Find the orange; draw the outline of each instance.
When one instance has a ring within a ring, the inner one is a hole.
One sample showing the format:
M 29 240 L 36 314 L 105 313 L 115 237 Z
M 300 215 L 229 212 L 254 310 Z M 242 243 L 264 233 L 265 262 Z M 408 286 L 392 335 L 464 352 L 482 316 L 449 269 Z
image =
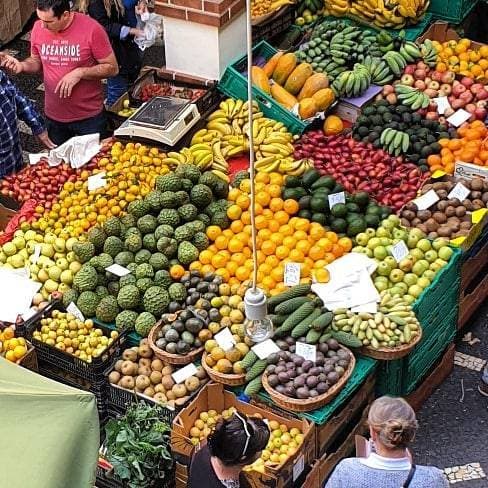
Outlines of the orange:
M 279 173 L 270 173 L 270 179 L 269 183 L 272 185 L 277 185 L 281 187 L 283 184 L 283 179 L 284 181 L 283 175 L 282 175 Z
M 289 258 L 292 262 L 296 262 L 300 263 L 304 261 L 305 256 L 304 256 L 303 252 L 297 249 L 292 249 L 289 254 Z
M 332 262 L 336 259 L 336 256 L 331 252 L 326 252 L 325 257 L 324 255 L 324 260 L 327 261 L 327 265 L 328 264 Z
M 273 269 L 272 266 L 271 266 L 265 262 L 259 265 L 259 271 L 260 271 L 265 275 L 267 275 L 271 273 Z
M 317 245 L 323 248 L 325 252 L 327 252 L 331 251 L 333 243 L 326 237 L 322 237 L 324 238 L 320 238 L 317 242 Z
M 237 234 L 243 231 L 244 227 L 244 225 L 241 220 L 233 220 L 235 221 L 231 222 L 230 229 L 231 229 L 233 233 Z
M 344 251 L 345 252 L 349 252 L 352 248 L 352 242 L 350 238 L 346 237 L 342 237 L 338 240 L 338 244 Z
M 248 234 L 244 232 L 241 232 L 235 235 L 235 239 L 239 240 L 243 245 L 248 245 L 249 241 L 249 236 Z
M 247 211 L 242 212 L 241 217 L 242 218 L 240 218 L 243 224 L 248 225 L 251 223 L 251 216 L 250 211 L 245 210 Z
M 246 260 L 246 256 L 241 252 L 238 252 L 231 255 L 231 261 L 236 263 L 239 265 L 243 265 Z
M 225 236 L 223 235 L 219 235 L 215 240 L 215 244 L 217 248 L 218 249 L 222 250 L 227 248 L 228 243 L 229 239 Z
M 259 264 L 265 262 L 266 256 L 263 251 L 259 250 L 258 250 L 256 254 L 257 254 L 257 260 Z
M 276 244 L 270 240 L 265 240 L 262 245 L 261 248 L 262 252 L 267 256 L 273 255 L 276 249 Z
M 310 227 L 310 223 L 307 219 L 301 218 L 299 218 L 295 226 L 295 229 L 299 230 L 308 231 L 309 227 Z
M 327 231 L 325 235 L 332 243 L 337 243 L 338 241 L 338 237 L 336 233 L 331 231 Z
M 344 253 L 344 251 L 342 247 L 338 244 L 334 244 L 332 250 L 332 254 L 333 252 L 334 256 L 339 257 L 343 255 Z
M 242 180 L 239 186 L 239 189 L 244 192 L 246 193 L 250 193 L 250 181 L 249 179 L 245 179 L 243 180 Z
M 270 200 L 269 207 L 273 212 L 276 212 L 283 209 L 283 203 L 284 203 L 282 199 L 277 197 L 275 197 Z
M 328 270 L 324 268 L 320 269 L 315 270 L 313 274 L 316 281 L 320 283 L 326 283 L 330 280 L 330 276 Z
M 225 268 L 220 268 L 216 269 L 215 273 L 217 276 L 221 276 L 224 282 L 226 282 L 229 280 L 230 276 L 230 275 L 229 271 Z
M 264 191 L 260 191 L 262 192 L 257 193 L 255 199 L 255 201 L 264 207 L 266 207 L 270 202 L 271 198 L 270 194 L 269 194 Z
M 274 214 L 274 219 L 281 225 L 287 224 L 289 220 L 289 216 L 285 211 L 281 210 Z
M 209 273 L 213 273 L 215 270 L 215 269 L 212 265 L 208 264 L 209 265 L 203 265 L 200 271 L 203 274 Z
M 281 234 L 285 236 L 292 236 L 294 231 L 293 232 L 293 228 L 289 225 L 285 224 L 286 225 L 281 225 L 281 227 L 279 229 L 280 234 Z
M 232 238 L 234 235 L 234 234 L 231 229 L 226 229 L 222 231 L 222 236 L 226 237 L 228 239 Z
M 173 279 L 180 279 L 185 273 L 185 269 L 180 265 L 174 265 L 172 266 L 171 266 L 169 271 L 170 275 Z
M 257 202 L 254 206 L 254 211 L 255 215 L 259 215 L 263 213 L 263 209 L 262 205 Z
M 191 263 L 189 267 L 190 270 L 200 270 L 203 265 L 202 264 L 200 261 L 195 261 Z
M 325 250 L 321 247 L 317 245 L 313 245 L 309 250 L 308 255 L 312 260 L 316 261 L 323 258 L 325 255 Z
M 273 268 L 277 267 L 280 263 L 280 260 L 274 255 L 269 255 L 271 256 L 267 256 L 265 262 Z
M 260 229 L 264 229 L 267 228 L 267 221 L 266 217 L 261 215 L 257 215 L 255 221 L 255 227 L 260 230 Z
M 236 220 L 240 218 L 242 214 L 242 209 L 239 205 L 235 204 L 230 206 L 227 210 L 227 216 L 232 220 Z
M 220 235 L 222 231 L 221 231 L 220 227 L 213 225 L 212 225 L 207 228 L 206 233 L 207 236 L 210 240 L 215 241 L 216 238 Z
M 292 215 L 296 214 L 299 210 L 299 205 L 297 201 L 292 199 L 288 199 L 284 201 L 283 207 L 284 211 L 290 215 Z
M 239 266 L 235 271 L 235 276 L 238 280 L 243 281 L 249 278 L 250 274 L 250 270 L 244 266 Z
M 311 245 L 308 241 L 308 240 L 303 239 L 305 240 L 299 240 L 294 248 L 300 251 L 305 255 L 308 254 L 309 251 L 311 247 Z
M 259 230 L 257 235 L 263 240 L 267 240 L 271 238 L 272 232 L 267 228 Z
M 278 233 L 280 226 L 279 222 L 278 222 L 272 218 L 273 219 L 269 220 L 268 225 L 269 230 L 274 233 Z
M 231 188 L 229 191 L 227 198 L 230 201 L 236 201 L 239 196 L 242 195 L 240 190 L 237 188 Z
M 321 224 L 316 223 L 312 223 L 310 227 L 309 232 L 310 238 L 311 236 L 314 241 L 317 241 L 325 235 L 325 230 Z
M 442 162 L 441 158 L 439 155 L 433 154 L 431 155 L 429 155 L 427 159 L 427 163 L 429 166 L 440 165 Z
M 262 284 L 265 289 L 270 290 L 274 288 L 276 284 L 275 280 L 270 276 L 265 276 L 262 280 Z
M 213 255 L 213 253 L 207 249 L 200 252 L 199 259 L 202 264 L 208 264 L 211 262 Z
M 267 193 L 273 198 L 282 196 L 281 195 L 281 186 L 279 185 L 273 184 L 275 185 L 269 185 L 267 188 Z
M 225 255 L 224 255 L 220 253 L 216 253 L 212 258 L 211 263 L 213 267 L 217 269 L 225 267 L 226 264 L 228 260 Z
M 297 240 L 294 236 L 286 236 L 283 240 L 283 246 L 287 247 L 288 249 L 292 249 L 295 247 Z
M 269 239 L 274 243 L 277 245 L 278 245 L 282 244 L 284 240 L 284 236 L 281 234 L 277 232 L 273 233 L 272 233 Z M 270 223 L 271 225 L 271 222 Z
M 279 282 L 283 280 L 284 274 L 284 267 L 281 265 L 272 270 L 270 276 L 276 281 L 274 282 Z
M 262 183 L 266 184 L 269 183 L 270 179 L 270 177 L 268 173 L 264 172 L 258 172 L 255 176 L 254 180 L 258 183 Z
M 315 262 L 313 267 L 316 269 L 322 268 L 326 266 L 328 264 L 326 260 L 324 259 L 320 259 Z
M 264 208 L 262 214 L 268 221 L 271 221 L 273 219 L 274 215 L 273 211 L 268 208 Z
M 228 250 L 232 253 L 241 252 L 244 246 L 244 245 L 240 240 L 236 238 L 232 238 L 229 242 L 228 246 Z
M 301 230 L 298 230 L 294 232 L 293 236 L 298 240 L 307 240 L 308 236 L 308 235 L 305 231 Z
M 241 209 L 245 210 L 248 208 L 249 208 L 250 203 L 250 199 L 248 195 L 246 194 L 241 193 L 237 198 L 235 201 L 236 203 Z

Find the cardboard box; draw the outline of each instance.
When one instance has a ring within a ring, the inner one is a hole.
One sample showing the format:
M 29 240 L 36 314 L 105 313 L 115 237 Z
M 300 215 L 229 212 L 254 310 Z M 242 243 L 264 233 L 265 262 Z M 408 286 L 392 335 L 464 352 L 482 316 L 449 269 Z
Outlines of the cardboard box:
M 449 27 L 449 23 L 441 21 L 436 21 L 417 39 L 417 43 L 423 43 L 426 39 L 435 40 L 442 43 L 443 42 L 453 40 L 458 41 L 460 37 L 457 32 L 453 29 Z M 475 41 L 471 41 L 471 47 L 477 49 L 484 45 L 484 44 Z
M 34 2 L 25 0 L 0 1 L 0 46 L 9 42 L 22 32 L 24 27 L 34 12 Z
M 333 110 L 333 113 L 342 119 L 355 124 L 356 119 L 360 116 L 362 111 L 368 104 L 373 102 L 375 97 L 382 91 L 382 87 L 374 85 L 371 85 L 362 96 L 355 98 L 341 98 Z
M 19 208 L 18 203 L 10 198 L 1 195 L 0 200 L 0 231 L 4 231 L 6 228 L 10 220 L 17 212 Z
M 246 472 L 246 477 L 251 486 L 257 488 L 264 486 L 272 488 L 282 488 L 290 486 L 299 479 L 306 467 L 310 466 L 315 458 L 315 426 L 306 420 L 284 418 L 271 411 L 241 401 L 232 393 L 225 390 L 221 384 L 211 383 L 205 386 L 191 403 L 177 415 L 173 422 L 171 437 L 171 446 L 173 455 L 178 463 L 188 465 L 194 450 L 189 438 L 189 431 L 199 416 L 201 412 L 213 409 L 219 412 L 234 406 L 239 412 L 250 416 L 258 414 L 269 420 L 275 420 L 282 424 L 300 429 L 305 439 L 297 452 L 284 463 L 277 468 L 266 466 L 264 474 L 254 471 Z

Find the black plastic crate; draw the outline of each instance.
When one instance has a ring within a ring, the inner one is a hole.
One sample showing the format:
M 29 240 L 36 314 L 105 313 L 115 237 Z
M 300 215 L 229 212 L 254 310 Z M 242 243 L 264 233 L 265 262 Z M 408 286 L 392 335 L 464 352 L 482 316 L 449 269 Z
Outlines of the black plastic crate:
M 288 5 L 283 10 L 283 11 L 267 20 L 261 24 L 252 26 L 252 38 L 253 44 L 264 40 L 266 41 L 289 28 L 293 24 L 295 17 L 295 7 L 292 5 Z
M 44 317 L 57 307 L 61 306 L 60 305 L 60 300 L 52 300 L 44 309 L 40 310 L 33 315 L 27 320 L 22 320 L 18 321 L 15 325 L 16 337 L 25 337 L 29 329 L 30 329 Z
M 34 338 L 32 333 L 39 327 L 41 318 L 46 318 L 54 310 L 60 310 L 64 312 L 65 310 L 61 303 L 57 302 L 49 310 L 44 309 L 39 317 L 27 328 L 26 336 L 34 346 L 37 352 L 38 360 L 47 362 L 66 372 L 70 373 L 82 379 L 92 382 L 101 383 L 106 381 L 105 377 L 107 372 L 112 369 L 118 357 L 120 357 L 126 338 L 126 332 L 122 331 L 109 347 L 105 350 L 101 356 L 92 359 L 91 364 L 71 354 L 67 353 Z M 96 326 L 101 329 L 109 338 L 111 330 L 101 325 Z

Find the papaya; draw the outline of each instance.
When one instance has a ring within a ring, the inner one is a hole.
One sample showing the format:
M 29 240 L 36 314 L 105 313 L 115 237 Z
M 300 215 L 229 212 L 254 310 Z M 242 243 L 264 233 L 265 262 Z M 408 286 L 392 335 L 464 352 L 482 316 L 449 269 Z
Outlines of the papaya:
M 313 96 L 317 92 L 322 89 L 329 87 L 329 81 L 327 76 L 323 73 L 315 73 L 307 79 L 300 91 L 298 97 L 297 97 L 299 101 L 305 98 L 309 98 Z
M 316 104 L 319 111 L 324 111 L 328 109 L 335 100 L 335 96 L 333 92 L 330 88 L 323 88 L 316 92 L 312 97 Z
M 298 103 L 296 98 L 284 89 L 283 87 L 276 83 L 271 85 L 271 95 L 276 101 L 289 110 Z
M 324 133 L 328 136 L 340 134 L 344 130 L 344 126 L 342 121 L 340 117 L 333 115 L 329 115 L 325 120 L 323 125 L 323 129 Z
M 297 61 L 295 54 L 291 53 L 287 53 L 280 57 L 278 60 L 272 76 L 273 80 L 280 85 L 283 86 L 289 76 L 296 67 Z
M 299 101 L 299 106 L 298 111 L 300 118 L 304 120 L 308 119 L 314 116 L 317 112 L 317 107 L 316 103 L 313 98 L 305 98 Z
M 266 93 L 270 95 L 270 86 L 268 78 L 265 73 L 263 69 L 257 66 L 252 66 L 251 75 L 252 83 Z
M 287 91 L 293 95 L 298 94 L 301 89 L 308 78 L 313 75 L 313 70 L 309 63 L 301 63 L 294 69 L 287 79 L 284 87 Z
M 263 68 L 264 73 L 266 74 L 267 78 L 269 78 L 272 76 L 278 62 L 280 58 L 284 53 L 284 51 L 278 51 L 267 61 Z

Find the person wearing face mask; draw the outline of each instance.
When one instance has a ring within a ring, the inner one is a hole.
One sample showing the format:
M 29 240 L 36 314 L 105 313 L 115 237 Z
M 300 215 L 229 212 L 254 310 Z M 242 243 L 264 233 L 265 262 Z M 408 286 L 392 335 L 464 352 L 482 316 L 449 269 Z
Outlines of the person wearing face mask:
M 235 412 L 231 418 L 220 420 L 216 425 L 205 446 L 195 453 L 191 462 L 188 483 L 188 488 L 245 488 L 249 486 L 242 472 L 243 467 L 252 463 L 258 458 L 268 442 L 270 434 L 269 428 L 262 419 L 248 417 Z
M 447 480 L 438 468 L 427 466 L 416 466 L 412 462 L 408 447 L 414 439 L 418 426 L 414 411 L 404 399 L 384 396 L 374 401 L 369 411 L 368 420 L 371 438 L 374 448 L 373 452 L 366 458 L 351 458 L 342 460 L 336 467 L 326 484 L 324 488 L 364 488 L 368 487 L 381 488 L 448 488 Z
M 36 0 L 38 20 L 31 31 L 31 55 L 22 62 L 7 54 L 1 61 L 1 65 L 17 74 L 22 73 L 30 74 L 42 72 L 45 91 L 45 112 L 49 136 L 53 143 L 59 145 L 72 137 L 99 132 L 102 136 L 105 131 L 105 119 L 103 111 L 103 93 L 101 80 L 116 75 L 118 71 L 117 62 L 107 35 L 103 28 L 95 21 L 89 17 L 77 12 L 72 12 L 69 0 Z
M 134 37 L 144 37 L 144 31 L 136 28 L 137 22 L 135 10 L 139 0 L 80 0 L 79 5 L 80 12 L 85 13 L 98 22 L 105 30 L 109 38 L 119 66 L 119 72 L 117 76 L 112 77 L 107 80 L 107 94 L 106 105 L 111 106 L 126 92 L 131 84 L 137 79 L 142 63 L 142 52 L 134 41 Z

